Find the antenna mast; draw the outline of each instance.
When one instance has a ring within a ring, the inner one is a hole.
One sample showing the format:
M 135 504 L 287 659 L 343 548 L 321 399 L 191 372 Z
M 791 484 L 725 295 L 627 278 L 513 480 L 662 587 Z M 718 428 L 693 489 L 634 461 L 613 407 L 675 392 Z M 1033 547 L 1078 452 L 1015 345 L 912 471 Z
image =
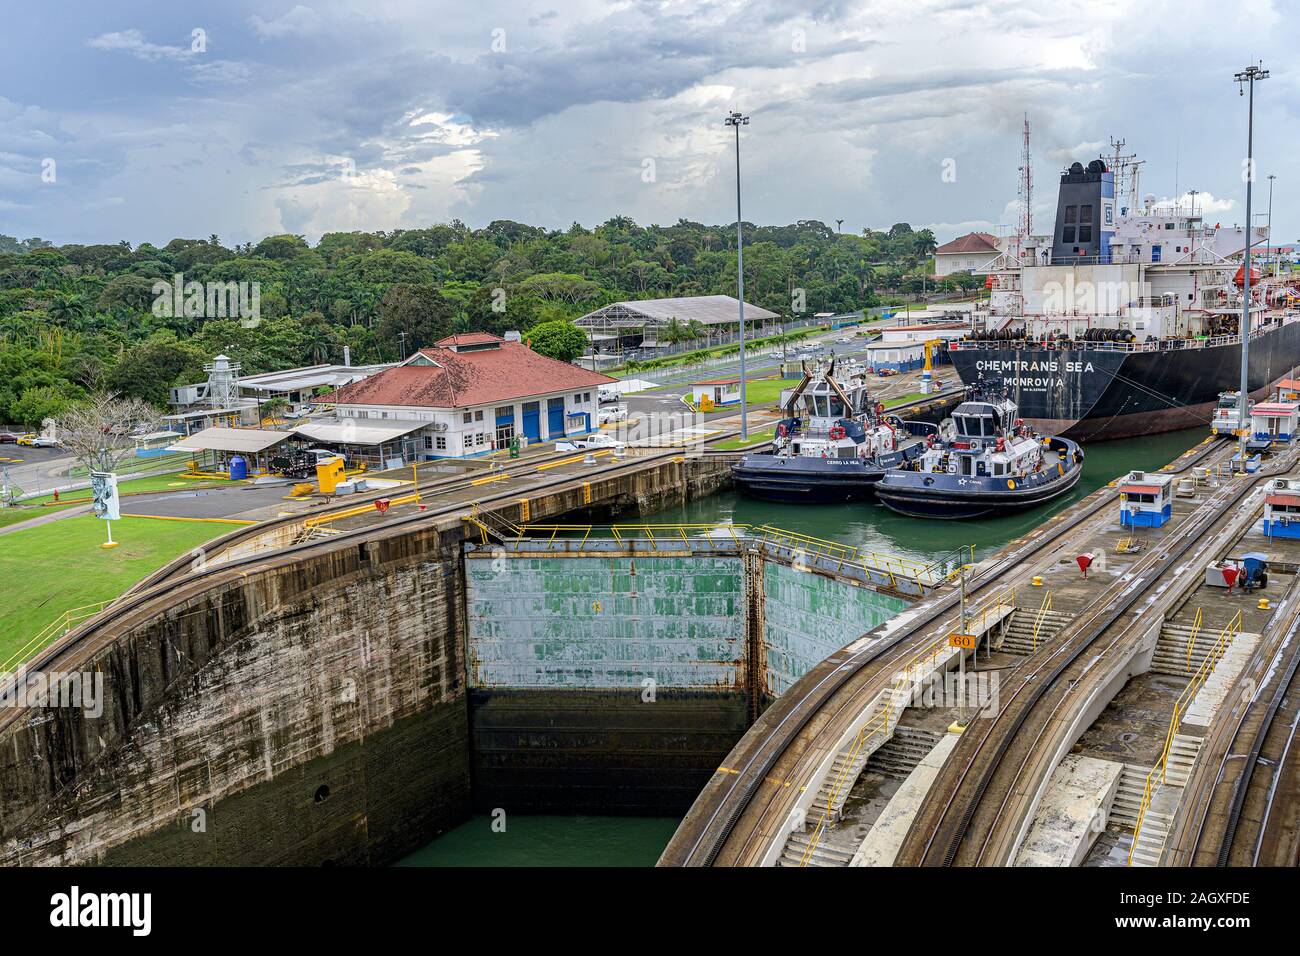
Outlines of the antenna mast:
M 1027 112 L 1024 117 L 1022 154 L 1019 179 L 1018 198 L 1020 209 L 1017 242 L 1017 257 L 1021 254 L 1025 245 L 1032 237 L 1032 171 L 1030 147 L 1030 129 Z

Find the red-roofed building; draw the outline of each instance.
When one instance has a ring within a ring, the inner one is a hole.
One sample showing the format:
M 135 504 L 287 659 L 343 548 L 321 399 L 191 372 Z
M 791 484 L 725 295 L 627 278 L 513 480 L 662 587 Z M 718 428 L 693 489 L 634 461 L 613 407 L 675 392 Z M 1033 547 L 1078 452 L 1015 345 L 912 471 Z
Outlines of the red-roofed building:
M 940 277 L 959 272 L 975 270 L 982 268 L 1005 251 L 1000 245 L 998 237 L 985 232 L 972 232 L 937 247 L 934 254 L 935 262 L 935 276 Z
M 399 456 L 402 464 L 415 460 L 479 455 L 507 446 L 518 436 L 531 442 L 556 441 L 595 430 L 599 387 L 616 381 L 610 377 L 540 355 L 523 343 L 484 333 L 468 333 L 448 337 L 412 355 L 404 363 L 338 389 L 317 402 L 334 406 L 335 420 L 327 425 L 337 430 L 338 444 L 346 444 L 346 434 L 369 430 L 387 436 L 387 449 L 379 456 L 380 464 L 391 465 Z M 389 434 L 400 428 L 400 437 Z M 318 428 L 322 435 L 335 433 Z M 352 454 L 350 460 L 366 456 Z

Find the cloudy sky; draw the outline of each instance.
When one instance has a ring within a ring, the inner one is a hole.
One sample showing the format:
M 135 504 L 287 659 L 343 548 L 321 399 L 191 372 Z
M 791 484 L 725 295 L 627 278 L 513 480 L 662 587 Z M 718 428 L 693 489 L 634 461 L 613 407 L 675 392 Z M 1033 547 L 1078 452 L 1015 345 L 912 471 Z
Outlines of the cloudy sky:
M 1036 226 L 1051 226 L 1057 172 L 1070 160 L 1095 158 L 1117 136 L 1145 160 L 1141 189 L 1165 200 L 1198 189 L 1197 205 L 1225 224 L 1244 220 L 1245 104 L 1230 76 L 1254 60 L 1273 70 L 1256 97 L 1257 211 L 1267 204 L 1267 174 L 1275 173 L 1274 234 L 1280 241 L 1300 238 L 1300 79 L 1293 69 L 1296 31 L 1280 0 L 1081 0 L 1077 3 L 856 0 L 621 0 L 272 0 L 223 2 L 62 0 L 5 4 L 0 46 L 0 233 L 65 242 L 153 241 L 218 234 L 229 244 L 273 234 L 418 227 L 457 217 L 476 227 L 500 217 L 560 228 L 626 214 L 642 222 L 734 220 L 734 146 L 721 118 L 735 108 L 753 117 L 742 135 L 745 219 L 767 223 L 843 219 L 846 232 L 905 220 L 947 239 L 966 230 L 1014 224 L 1022 116 L 1032 127 Z

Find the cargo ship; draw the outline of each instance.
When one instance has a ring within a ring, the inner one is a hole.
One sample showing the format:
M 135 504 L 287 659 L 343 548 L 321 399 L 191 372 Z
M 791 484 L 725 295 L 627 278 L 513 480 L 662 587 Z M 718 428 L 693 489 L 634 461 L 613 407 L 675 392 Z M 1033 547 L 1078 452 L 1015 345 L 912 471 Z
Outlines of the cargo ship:
M 985 275 L 989 298 L 973 312 L 971 334 L 949 344 L 948 355 L 965 385 L 993 375 L 1006 382 L 1023 418 L 1039 431 L 1080 441 L 1119 439 L 1210 424 L 1221 393 L 1239 387 L 1246 228 L 1206 224 L 1194 207 L 1157 205 L 1152 194 L 1137 199 L 1137 162 L 1118 155 L 1112 165 L 1100 158 L 1072 165 L 1061 174 L 1054 231 L 1050 237 L 1019 236 L 1005 241 L 1006 249 L 974 272 Z M 1251 269 L 1249 396 L 1262 399 L 1300 364 L 1300 283 L 1289 274 L 1263 276 Z M 1250 230 L 1252 256 L 1266 244 L 1266 230 Z M 1117 166 L 1128 195 L 1117 195 L 1116 170 Z

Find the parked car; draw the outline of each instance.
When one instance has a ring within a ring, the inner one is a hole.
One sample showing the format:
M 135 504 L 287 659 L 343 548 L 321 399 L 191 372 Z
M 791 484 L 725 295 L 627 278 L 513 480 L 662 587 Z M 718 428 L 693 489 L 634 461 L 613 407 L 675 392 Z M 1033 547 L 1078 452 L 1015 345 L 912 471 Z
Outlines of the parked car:
M 33 447 L 40 448 L 56 448 L 61 447 L 61 442 L 56 439 L 42 436 L 35 436 L 28 444 Z
M 309 448 L 303 454 L 314 456 L 317 464 L 336 458 L 343 458 L 346 465 L 346 456 L 339 452 L 327 449 L 319 448 Z
M 891 368 L 880 368 L 876 374 L 881 377 L 889 377 L 898 374 L 898 370 Z
M 621 392 L 617 385 L 604 385 L 598 387 L 598 404 L 616 403 L 621 400 Z
M 592 434 L 557 442 L 556 451 L 574 450 L 615 449 L 625 449 L 627 443 L 613 438 L 606 434 L 597 432 Z
M 22 435 L 19 433 L 5 431 L 0 431 L 0 443 L 16 443 Z
M 597 412 L 597 424 L 602 426 L 610 423 L 627 420 L 628 412 L 626 405 L 604 406 Z
M 38 436 L 32 433 L 27 433 L 19 436 L 16 440 L 16 444 L 23 446 L 34 446 L 36 440 Z

